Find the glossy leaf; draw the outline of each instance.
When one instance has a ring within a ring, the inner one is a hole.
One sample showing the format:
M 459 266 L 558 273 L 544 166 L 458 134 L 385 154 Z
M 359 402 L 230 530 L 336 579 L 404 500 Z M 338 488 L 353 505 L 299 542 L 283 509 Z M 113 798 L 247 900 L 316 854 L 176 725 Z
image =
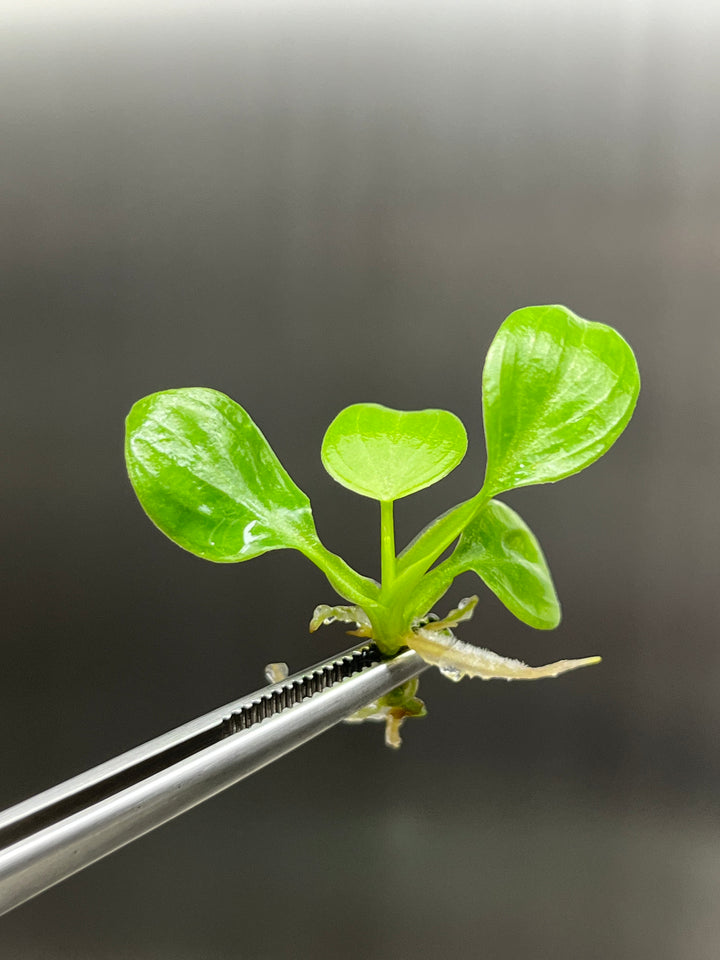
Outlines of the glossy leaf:
M 583 469 L 606 452 L 628 423 L 636 403 L 640 383 L 636 362 L 630 347 L 614 329 L 602 324 L 586 321 L 560 305 L 523 308 L 510 315 L 502 325 L 488 352 L 483 375 L 483 402 L 488 461 L 484 491 L 492 495 L 517 487 L 559 480 Z
M 201 557 L 218 562 L 244 561 L 273 549 L 289 547 L 307 549 L 318 544 L 308 499 L 287 474 L 257 426 L 242 407 L 223 394 L 207 388 L 182 388 L 153 394 L 135 403 L 127 418 L 125 451 L 128 472 L 139 501 L 153 522 L 178 545 Z
M 467 447 L 467 437 L 464 426 L 456 416 L 444 410 L 398 411 L 377 404 L 361 403 L 346 408 L 330 424 L 322 443 L 322 458 L 325 468 L 336 481 L 361 495 L 388 502 L 407 496 L 440 480 L 462 461 Z
M 532 532 L 516 512 L 500 501 L 494 499 L 484 507 L 464 531 L 452 556 L 448 559 L 447 564 L 454 577 L 467 570 L 473 570 L 514 615 L 531 626 L 541 629 L 552 629 L 560 623 L 561 610 L 548 566 L 539 544 Z
M 415 591 L 407 608 L 407 614 L 412 619 L 424 616 L 444 594 L 458 575 L 473 570 L 513 614 L 525 623 L 539 629 L 552 629 L 560 623 L 561 610 L 549 570 L 538 541 L 519 515 L 504 503 L 494 500 L 484 506 L 464 530 L 452 555 L 427 575 Z

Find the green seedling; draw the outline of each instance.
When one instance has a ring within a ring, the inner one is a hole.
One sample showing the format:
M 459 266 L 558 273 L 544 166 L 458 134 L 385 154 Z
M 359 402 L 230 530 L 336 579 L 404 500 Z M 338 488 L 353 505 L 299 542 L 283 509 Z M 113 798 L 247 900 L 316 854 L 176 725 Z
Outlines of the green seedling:
M 516 617 L 533 628 L 551 629 L 560 623 L 560 608 L 548 566 L 535 536 L 515 511 L 495 497 L 526 485 L 558 481 L 583 469 L 606 452 L 627 425 L 639 395 L 639 375 L 632 350 L 614 328 L 582 319 L 561 306 L 534 306 L 515 311 L 502 324 L 487 354 L 482 379 L 487 461 L 484 483 L 475 495 L 436 518 L 397 555 L 393 519 L 393 502 L 440 481 L 463 460 L 468 440 L 461 420 L 444 410 L 398 411 L 373 403 L 354 404 L 337 415 L 322 440 L 322 462 L 331 476 L 349 490 L 380 502 L 380 581 L 362 575 L 325 547 L 317 533 L 308 497 L 296 486 L 247 412 L 226 395 L 207 388 L 181 388 L 154 393 L 135 403 L 127 419 L 126 460 L 131 482 L 147 515 L 171 540 L 197 556 L 219 563 L 242 562 L 274 549 L 295 548 L 316 564 L 348 605 L 319 605 L 309 629 L 338 620 L 355 624 L 354 635 L 371 638 L 388 658 L 408 646 L 454 681 L 464 677 L 532 679 L 556 675 L 600 661 L 594 656 L 535 667 L 459 641 L 452 631 L 472 615 L 478 597 L 463 600 L 441 620 L 432 611 L 460 573 L 473 570 Z M 426 713 L 414 680 L 359 713 L 356 719 L 385 718 L 387 743 L 398 746 L 401 721 Z

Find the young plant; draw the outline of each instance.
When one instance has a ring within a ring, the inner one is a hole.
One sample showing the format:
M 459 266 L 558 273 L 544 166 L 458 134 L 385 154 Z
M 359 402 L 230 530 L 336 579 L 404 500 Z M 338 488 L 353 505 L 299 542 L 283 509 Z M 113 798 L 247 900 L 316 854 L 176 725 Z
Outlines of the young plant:
M 333 478 L 348 489 L 380 502 L 380 581 L 363 576 L 326 548 L 317 534 L 308 497 L 296 486 L 247 412 L 226 395 L 208 388 L 184 388 L 157 392 L 137 402 L 128 415 L 125 452 L 129 475 L 140 502 L 152 521 L 178 545 L 205 559 L 222 563 L 243 561 L 274 549 L 295 548 L 316 564 L 348 605 L 316 607 L 309 629 L 337 620 L 356 624 L 355 635 L 371 638 L 388 658 L 408 646 L 454 681 L 464 677 L 530 679 L 551 676 L 600 661 L 594 656 L 533 667 L 457 640 L 452 630 L 472 615 L 478 597 L 463 600 L 441 620 L 432 611 L 460 573 L 474 571 L 518 619 L 535 628 L 551 629 L 560 623 L 560 607 L 543 553 L 528 526 L 496 495 L 522 486 L 556 481 L 582 470 L 608 450 L 631 418 L 640 388 L 639 375 L 632 349 L 612 327 L 584 320 L 562 306 L 532 306 L 514 312 L 502 324 L 487 354 L 482 378 L 487 460 L 484 482 L 477 493 L 434 520 L 397 555 L 393 519 L 393 502 L 438 482 L 461 462 L 468 446 L 466 432 L 458 417 L 444 410 L 398 411 L 373 403 L 357 403 L 343 410 L 328 427 L 322 445 L 322 463 Z M 387 719 L 387 742 L 398 746 L 400 722 L 425 711 L 414 680 L 366 709 L 357 719 L 378 715 Z M 453 553 L 438 563 L 439 558 L 457 540 Z

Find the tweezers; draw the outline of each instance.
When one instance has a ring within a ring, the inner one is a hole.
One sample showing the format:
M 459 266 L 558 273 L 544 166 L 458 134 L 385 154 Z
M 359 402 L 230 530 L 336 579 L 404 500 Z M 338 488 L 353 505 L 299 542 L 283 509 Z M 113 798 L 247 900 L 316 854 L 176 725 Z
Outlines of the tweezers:
M 293 750 L 423 671 L 428 665 L 409 649 L 385 660 L 376 645 L 366 643 L 219 708 L 0 813 L 0 915 L 232 785 Z

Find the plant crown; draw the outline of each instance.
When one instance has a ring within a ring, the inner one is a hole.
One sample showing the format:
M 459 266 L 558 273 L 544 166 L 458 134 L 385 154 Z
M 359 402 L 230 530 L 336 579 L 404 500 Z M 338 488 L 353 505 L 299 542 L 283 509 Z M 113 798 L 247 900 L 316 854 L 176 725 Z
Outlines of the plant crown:
M 128 472 L 139 501 L 152 521 L 177 544 L 201 558 L 223 563 L 243 561 L 277 548 L 295 548 L 316 564 L 348 606 L 318 606 L 310 628 L 339 619 L 356 624 L 358 635 L 371 637 L 388 657 L 408 645 L 455 680 L 464 675 L 526 679 L 557 674 L 599 659 L 567 660 L 536 669 L 455 640 L 451 628 L 470 616 L 477 598 L 470 598 L 440 621 L 431 612 L 459 574 L 473 570 L 516 617 L 535 628 L 551 629 L 560 623 L 560 607 L 548 567 L 536 538 L 516 512 L 495 497 L 529 484 L 553 482 L 581 471 L 607 451 L 627 425 L 639 394 L 639 375 L 633 351 L 612 327 L 582 319 L 563 306 L 533 306 L 515 311 L 502 323 L 487 354 L 482 379 L 487 461 L 484 483 L 475 495 L 436 518 L 397 555 L 394 536 L 393 503 L 440 480 L 462 462 L 468 442 L 462 421 L 446 410 L 397 411 L 375 403 L 357 403 L 341 411 L 326 430 L 321 451 L 323 466 L 340 485 L 380 502 L 380 581 L 363 576 L 324 546 L 317 533 L 308 497 L 296 486 L 247 412 L 227 396 L 209 388 L 180 388 L 152 394 L 135 403 L 128 416 L 125 449 Z M 387 717 L 390 741 L 403 717 L 425 713 L 414 683 L 374 706 Z M 438 564 L 439 557 L 457 540 L 453 552 Z

